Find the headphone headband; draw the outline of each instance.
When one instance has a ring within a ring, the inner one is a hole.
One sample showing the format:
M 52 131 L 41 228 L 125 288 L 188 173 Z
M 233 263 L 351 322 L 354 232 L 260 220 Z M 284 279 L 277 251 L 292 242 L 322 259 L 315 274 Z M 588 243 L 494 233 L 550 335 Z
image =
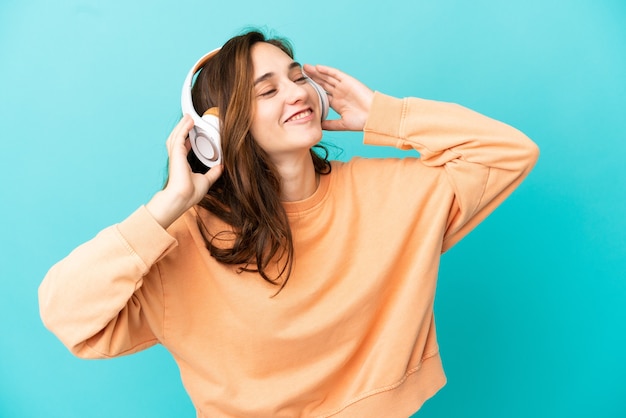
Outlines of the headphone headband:
M 194 121 L 201 120 L 201 118 L 196 111 L 193 105 L 191 90 L 194 76 L 200 68 L 205 63 L 211 58 L 217 54 L 221 48 L 216 48 L 203 56 L 196 62 L 187 75 L 184 82 L 181 95 L 181 104 L 183 113 L 190 114 Z

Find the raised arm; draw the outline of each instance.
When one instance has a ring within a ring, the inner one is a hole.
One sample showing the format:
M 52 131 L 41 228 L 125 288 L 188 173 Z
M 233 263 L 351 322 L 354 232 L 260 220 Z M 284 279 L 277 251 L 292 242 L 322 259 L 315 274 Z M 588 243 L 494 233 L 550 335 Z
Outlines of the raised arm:
M 156 343 L 157 337 L 154 330 L 160 328 L 159 317 L 160 312 L 147 312 L 145 299 L 149 298 L 157 304 L 162 297 L 158 274 L 152 267 L 158 260 L 176 245 L 176 241 L 155 221 L 143 206 L 121 223 L 104 229 L 94 238 L 78 247 L 65 258 L 51 268 L 39 287 L 40 314 L 45 325 L 77 356 L 88 358 L 112 357 L 140 350 Z M 145 280 L 153 281 L 152 286 L 143 286 Z M 152 318 L 153 323 L 149 323 L 148 317 Z
M 533 167 L 538 157 L 538 147 L 520 131 L 505 124 L 458 105 L 454 104 L 414 98 L 399 99 L 376 93 L 365 129 L 364 143 L 393 146 L 402 149 L 414 149 L 418 151 L 424 164 L 431 167 L 444 170 L 454 193 L 454 203 L 449 209 L 449 218 L 442 251 L 446 250 L 456 243 L 498 206 L 522 181 Z
M 169 161 L 169 180 L 164 190 L 160 191 L 147 203 L 122 222 L 101 231 L 96 237 L 80 246 L 50 269 L 39 288 L 40 314 L 45 325 L 75 354 L 82 357 L 108 357 L 134 352 L 156 343 L 158 337 L 154 331 L 161 328 L 161 310 L 153 308 L 160 305 L 162 296 L 158 271 L 154 265 L 176 245 L 176 240 L 166 232 L 166 228 L 203 197 L 222 172 L 221 166 L 214 167 L 205 174 L 192 173 L 186 159 L 189 145 L 186 139 L 193 123 L 190 117 L 185 116 L 173 130 L 167 141 Z M 145 281 L 151 281 L 150 286 L 144 286 Z

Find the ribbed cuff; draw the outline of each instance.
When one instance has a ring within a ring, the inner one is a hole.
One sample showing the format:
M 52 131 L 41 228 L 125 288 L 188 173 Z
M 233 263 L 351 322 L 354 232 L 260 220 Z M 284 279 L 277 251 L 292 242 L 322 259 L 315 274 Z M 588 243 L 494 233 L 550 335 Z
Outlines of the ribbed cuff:
M 117 229 L 129 247 L 130 251 L 135 253 L 143 262 L 146 268 L 148 269 L 168 252 L 177 245 L 177 241 L 154 219 L 145 206 L 141 206 L 127 218 L 117 225 Z
M 406 110 L 405 99 L 400 99 L 385 95 L 379 92 L 375 92 L 374 98 L 370 112 L 364 128 L 364 144 L 371 145 L 380 145 L 397 147 L 400 141 L 401 123 Z

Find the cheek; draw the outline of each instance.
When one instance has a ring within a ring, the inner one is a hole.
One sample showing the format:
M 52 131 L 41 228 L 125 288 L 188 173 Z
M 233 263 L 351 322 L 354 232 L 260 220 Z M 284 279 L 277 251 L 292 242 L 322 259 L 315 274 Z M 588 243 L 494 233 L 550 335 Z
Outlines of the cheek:
M 250 132 L 254 139 L 258 141 L 259 136 L 267 129 L 263 129 L 262 122 L 262 118 L 259 117 L 258 113 L 255 113 L 252 118 L 252 122 L 250 128 Z
M 257 106 L 253 112 L 250 132 L 256 141 L 262 143 L 265 137 L 272 137 L 271 132 L 275 129 L 277 125 L 276 123 L 277 117 L 269 106 Z

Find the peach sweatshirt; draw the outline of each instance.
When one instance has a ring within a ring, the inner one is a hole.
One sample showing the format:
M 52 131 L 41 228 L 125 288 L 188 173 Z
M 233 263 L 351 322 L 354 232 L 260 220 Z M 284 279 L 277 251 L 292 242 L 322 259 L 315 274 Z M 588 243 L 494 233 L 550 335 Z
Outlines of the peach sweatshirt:
M 461 239 L 509 195 L 533 167 L 539 152 L 536 145 L 515 129 L 457 105 L 414 98 L 398 99 L 377 93 L 364 132 L 364 143 L 418 150 L 421 156 L 398 159 L 354 159 L 347 163 L 333 162 L 331 174 L 322 176 L 318 190 L 303 202 L 285 203 L 294 236 L 295 266 L 288 284 L 275 298 L 276 288 L 253 273 L 236 274 L 236 266 L 220 264 L 208 254 L 195 222 L 200 215 L 211 229 L 220 227 L 210 214 L 191 209 L 167 230 L 162 229 L 143 206 L 120 223 L 105 229 L 50 269 L 39 289 L 42 320 L 75 355 L 85 358 L 105 358 L 129 354 L 160 343 L 170 351 L 180 368 L 182 379 L 200 417 L 408 417 L 445 384 L 435 333 L 433 305 L 440 254 Z

